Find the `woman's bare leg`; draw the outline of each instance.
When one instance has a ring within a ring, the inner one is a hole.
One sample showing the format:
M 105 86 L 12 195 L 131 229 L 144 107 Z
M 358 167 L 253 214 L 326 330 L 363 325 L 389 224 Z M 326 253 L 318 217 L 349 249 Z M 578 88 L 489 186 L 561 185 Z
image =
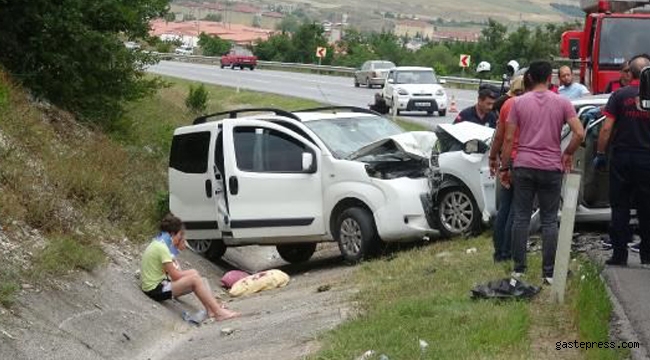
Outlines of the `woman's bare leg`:
M 193 291 L 207 311 L 209 316 L 217 320 L 224 320 L 239 316 L 240 314 L 236 312 L 223 308 L 219 302 L 213 297 L 209 288 L 204 285 L 202 280 L 197 273 L 189 276 L 185 276 L 176 281 L 172 281 L 172 295 L 175 297 L 183 295 Z

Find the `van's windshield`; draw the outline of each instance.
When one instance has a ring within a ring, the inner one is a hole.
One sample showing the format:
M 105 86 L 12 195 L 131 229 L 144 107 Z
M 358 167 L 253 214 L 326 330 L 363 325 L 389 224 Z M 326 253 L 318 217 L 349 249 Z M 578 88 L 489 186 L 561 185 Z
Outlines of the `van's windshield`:
M 305 122 L 305 125 L 311 129 L 325 144 L 336 158 L 342 159 L 363 147 L 376 141 L 395 135 L 403 133 L 405 131 L 395 123 L 385 118 L 377 116 L 361 116 L 357 117 L 327 119 Z

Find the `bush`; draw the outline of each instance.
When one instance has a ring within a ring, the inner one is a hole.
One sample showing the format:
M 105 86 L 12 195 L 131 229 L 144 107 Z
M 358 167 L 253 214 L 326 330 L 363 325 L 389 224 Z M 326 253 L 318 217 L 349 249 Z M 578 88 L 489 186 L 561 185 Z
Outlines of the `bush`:
M 159 223 L 166 214 L 170 212 L 169 207 L 169 191 L 160 191 L 156 193 L 155 200 L 155 210 L 154 219 L 156 223 Z
M 208 92 L 203 84 L 196 86 L 190 85 L 189 89 L 189 93 L 185 101 L 185 106 L 191 111 L 194 115 L 204 113 L 207 107 Z
M 53 239 L 43 250 L 36 254 L 34 261 L 33 275 L 37 278 L 57 276 L 64 275 L 73 270 L 80 269 L 90 271 L 105 261 L 105 255 L 99 246 L 95 244 L 84 243 L 77 239 L 65 236 Z
M 0 267 L 0 305 L 6 307 L 10 307 L 13 303 L 14 299 L 14 295 L 19 289 L 17 282 L 17 276 L 15 272 L 5 267 Z

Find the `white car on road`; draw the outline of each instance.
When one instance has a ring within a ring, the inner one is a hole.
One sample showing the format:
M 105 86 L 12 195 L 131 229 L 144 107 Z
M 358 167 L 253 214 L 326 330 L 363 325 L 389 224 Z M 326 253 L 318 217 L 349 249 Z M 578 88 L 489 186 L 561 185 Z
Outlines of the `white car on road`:
M 193 47 L 189 46 L 181 46 L 177 48 L 176 48 L 174 52 L 175 54 L 184 55 L 193 55 Z
M 407 132 L 391 121 L 362 109 L 346 109 L 326 108 L 291 113 L 275 109 L 246 117 L 236 117 L 251 110 L 236 110 L 197 118 L 193 125 L 176 128 L 173 136 L 169 167 L 170 210 L 184 221 L 191 248 L 213 259 L 223 256 L 227 246 L 258 245 L 274 245 L 283 259 L 289 262 L 307 261 L 314 252 L 318 242 L 336 241 L 345 259 L 354 262 L 373 253 L 380 243 L 423 239 L 433 232 L 426 211 L 429 188 L 427 175 L 431 151 L 436 138 L 432 132 Z
M 457 124 L 440 124 L 435 131 L 438 139 L 431 161 L 434 171 L 430 172 L 431 181 L 435 183 L 431 188 L 433 192 L 434 225 L 443 235 L 450 236 L 460 235 L 478 229 L 480 225 L 496 215 L 497 202 L 496 193 L 497 187 L 496 178 L 489 176 L 488 153 L 494 130 L 484 126 L 468 122 L 462 122 Z M 604 120 L 603 116 L 590 114 L 590 110 L 596 110 L 607 103 L 608 95 L 599 95 L 574 100 L 573 103 L 586 131 L 586 139 L 574 155 L 574 171 L 580 173 L 582 177 L 575 222 L 608 222 L 611 217 L 608 194 L 608 173 L 595 170 L 591 164 L 595 154 L 599 132 Z M 535 211 L 531 219 L 531 232 L 537 231 L 540 226 L 539 212 Z M 562 148 L 566 147 L 571 139 L 569 126 L 564 126 L 562 136 Z
M 439 81 L 433 69 L 426 67 L 395 67 L 390 70 L 386 79 L 382 95 L 389 107 L 398 114 L 404 111 L 424 111 L 430 115 L 437 111 L 440 116 L 445 116 L 447 111 L 448 99 L 446 92 L 442 85 L 445 81 Z

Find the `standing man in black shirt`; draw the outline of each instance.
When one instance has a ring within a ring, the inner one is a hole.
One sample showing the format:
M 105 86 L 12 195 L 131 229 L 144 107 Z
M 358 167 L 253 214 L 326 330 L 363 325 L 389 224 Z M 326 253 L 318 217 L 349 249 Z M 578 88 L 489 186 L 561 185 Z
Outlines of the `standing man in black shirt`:
M 611 155 L 610 176 L 610 199 L 612 216 L 610 237 L 613 241 L 613 255 L 606 263 L 610 265 L 627 265 L 628 251 L 625 245 L 631 241 L 632 233 L 629 223 L 630 217 L 631 199 L 636 198 L 637 212 L 641 239 L 640 250 L 641 265 L 650 268 L 650 112 L 643 111 L 637 106 L 639 99 L 639 80 L 642 69 L 650 64 L 650 59 L 642 55 L 631 59 L 629 63 L 632 79 L 628 86 L 623 87 L 612 94 L 604 110 L 606 119 L 598 140 L 598 151 L 594 161 L 594 167 L 601 169 L 606 168 L 607 160 L 605 152 L 609 143 Z
M 496 129 L 497 117 L 493 110 L 493 107 L 498 95 L 488 88 L 484 88 L 478 91 L 478 101 L 476 105 L 466 108 L 460 112 L 454 121 L 454 124 L 464 121 L 470 121 L 482 125 L 486 125 Z

